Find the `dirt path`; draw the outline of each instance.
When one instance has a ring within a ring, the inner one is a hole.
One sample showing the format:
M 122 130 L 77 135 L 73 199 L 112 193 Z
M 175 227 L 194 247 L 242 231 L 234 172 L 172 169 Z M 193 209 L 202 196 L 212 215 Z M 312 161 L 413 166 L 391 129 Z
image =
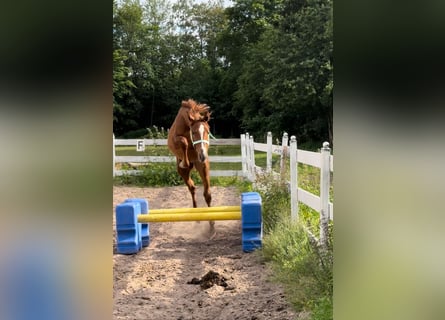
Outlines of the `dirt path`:
M 150 228 L 150 245 L 137 254 L 133 255 L 114 254 L 114 312 L 113 319 L 149 319 L 158 320 L 219 319 L 224 320 L 241 319 L 296 319 L 297 317 L 285 300 L 282 290 L 275 284 L 268 281 L 269 269 L 253 254 L 243 253 L 241 247 L 241 230 L 240 221 L 216 221 L 217 236 L 212 240 L 207 240 L 208 222 L 151 223 Z M 191 207 L 191 199 L 185 186 L 178 187 L 156 188 L 114 187 L 114 207 L 126 199 L 139 197 L 148 199 L 150 208 Z M 240 205 L 240 195 L 235 188 L 212 187 L 212 206 Z M 200 279 L 210 271 L 218 273 L 222 282 L 205 289 L 198 284 L 188 284 L 193 278 Z M 198 206 L 205 206 L 202 194 L 202 188 L 198 187 L 197 192 Z

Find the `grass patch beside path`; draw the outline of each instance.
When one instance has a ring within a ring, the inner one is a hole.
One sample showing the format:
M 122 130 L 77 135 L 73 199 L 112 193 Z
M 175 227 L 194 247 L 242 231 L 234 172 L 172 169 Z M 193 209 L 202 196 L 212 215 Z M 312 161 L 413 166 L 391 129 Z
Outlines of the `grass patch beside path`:
M 318 237 L 318 214 L 306 206 L 299 206 L 299 222 L 293 222 L 290 218 L 290 196 L 286 184 L 268 177 L 264 177 L 259 191 L 262 197 L 264 233 L 263 246 L 261 253 L 264 259 L 269 262 L 274 270 L 274 279 L 283 285 L 288 299 L 297 311 L 309 314 L 308 319 L 319 320 L 326 320 L 333 319 L 333 264 L 332 225 L 330 232 L 330 243 L 328 252 L 324 253 L 311 243 L 307 234 L 302 226 L 312 226 Z

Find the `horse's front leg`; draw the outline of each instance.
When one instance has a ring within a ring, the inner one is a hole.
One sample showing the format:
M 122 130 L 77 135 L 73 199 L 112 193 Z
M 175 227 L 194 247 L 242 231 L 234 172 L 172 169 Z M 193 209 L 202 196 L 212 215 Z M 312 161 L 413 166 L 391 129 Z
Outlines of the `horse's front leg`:
M 208 161 L 207 161 L 203 163 L 196 163 L 195 165 L 198 172 L 201 178 L 204 188 L 204 190 L 203 195 L 208 206 L 209 207 L 211 206 L 211 202 L 212 198 L 210 190 L 210 165 Z M 212 239 L 216 236 L 215 225 L 215 221 L 209 221 L 210 230 L 209 231 L 209 235 L 210 239 Z
M 196 198 L 195 193 L 196 188 L 193 181 L 190 176 L 191 167 L 183 168 L 180 165 L 180 161 L 181 160 L 177 159 L 177 170 L 179 174 L 180 175 L 187 186 L 192 198 L 192 203 L 194 208 L 198 207 L 197 206 Z
M 178 154 L 177 155 L 180 160 L 181 160 L 178 164 L 180 168 L 185 169 L 187 169 L 190 165 L 188 154 L 187 149 L 188 151 L 188 143 L 187 139 L 183 136 L 174 136 L 174 141 L 176 148 Z
M 197 162 L 195 164 L 196 170 L 197 170 L 199 174 L 204 187 L 203 195 L 208 206 L 209 207 L 211 206 L 211 202 L 212 198 L 210 190 L 210 165 L 208 161 L 207 161 L 203 163 Z

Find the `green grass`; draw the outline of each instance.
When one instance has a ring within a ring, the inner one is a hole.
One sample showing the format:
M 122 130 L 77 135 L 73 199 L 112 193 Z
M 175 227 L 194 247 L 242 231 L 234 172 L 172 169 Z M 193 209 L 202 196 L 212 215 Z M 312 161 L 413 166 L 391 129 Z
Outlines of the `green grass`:
M 259 182 L 262 186 L 259 191 L 262 197 L 264 234 L 263 245 L 261 252 L 262 257 L 269 263 L 274 270 L 274 280 L 282 284 L 286 292 L 286 296 L 297 311 L 309 311 L 311 320 L 328 320 L 333 318 L 332 308 L 333 276 L 332 222 L 330 228 L 329 249 L 327 253 L 323 253 L 312 243 L 302 226 L 306 226 L 318 237 L 318 230 L 319 214 L 303 204 L 299 204 L 299 222 L 290 221 L 290 195 L 287 188 L 287 184 L 268 176 L 264 176 Z M 300 181 L 305 181 L 310 189 L 314 189 L 317 181 L 312 170 L 304 171 L 299 171 Z
M 176 167 L 162 163 L 158 164 L 152 164 L 149 166 L 143 168 L 142 174 L 136 176 L 130 175 L 125 175 L 117 177 L 114 177 L 114 185 L 118 186 L 121 185 L 129 185 L 145 187 L 153 187 L 176 186 L 184 185 L 182 179 L 176 171 Z M 243 178 L 241 177 L 210 177 L 210 185 L 215 186 L 220 186 L 224 187 L 233 186 L 237 187 L 241 192 L 252 191 L 252 184 Z M 196 170 L 192 170 L 191 176 L 196 185 L 202 185 L 201 179 Z
M 137 152 L 135 146 L 117 146 L 115 150 L 117 156 L 173 156 L 167 146 L 146 146 L 144 151 Z M 220 155 L 235 156 L 241 154 L 241 149 L 239 145 L 217 146 L 216 145 L 209 148 L 209 155 Z
M 243 168 L 242 167 L 241 163 L 221 162 L 214 162 L 210 164 L 211 171 L 212 170 L 240 170 Z M 138 166 L 137 167 L 138 170 L 143 170 L 148 169 L 154 167 L 161 170 L 169 170 L 173 169 L 176 170 L 176 164 L 172 162 L 170 163 L 150 163 Z M 121 167 L 122 167 L 122 170 L 131 170 L 133 169 L 130 165 L 123 163 Z
M 119 146 L 115 148 L 116 156 L 170 156 L 172 155 L 170 151 L 168 150 L 167 146 L 145 146 L 145 150 L 140 152 L 136 151 L 136 150 L 135 146 Z
M 267 153 L 265 152 L 255 151 L 255 165 L 259 166 L 263 168 L 266 168 L 267 164 Z M 280 162 L 280 156 L 275 154 L 273 154 L 272 157 L 272 166 L 274 169 L 277 165 L 279 168 Z
M 280 282 L 284 285 L 288 298 L 297 311 L 314 311 L 319 301 L 325 299 L 332 300 L 332 264 L 327 258 L 321 263 L 320 255 L 317 248 L 312 245 L 306 233 L 300 224 L 296 222 L 292 222 L 288 219 L 284 219 L 275 225 L 274 230 L 265 237 L 263 243 L 263 255 L 266 260 L 271 262 L 274 271 L 274 279 Z
M 175 186 L 184 184 L 181 178 L 177 172 L 175 164 L 171 163 L 152 163 L 142 166 L 138 166 L 137 170 L 143 170 L 142 174 L 136 175 L 126 175 L 114 177 L 114 185 L 154 186 L 156 187 L 163 186 Z M 228 186 L 234 185 L 235 186 L 248 184 L 243 177 L 211 177 L 211 185 Z M 215 170 L 241 170 L 241 164 L 237 163 L 214 163 L 210 167 Z M 196 185 L 202 185 L 201 180 L 196 170 L 191 170 L 191 176 Z M 130 166 L 124 163 L 121 170 L 131 170 Z

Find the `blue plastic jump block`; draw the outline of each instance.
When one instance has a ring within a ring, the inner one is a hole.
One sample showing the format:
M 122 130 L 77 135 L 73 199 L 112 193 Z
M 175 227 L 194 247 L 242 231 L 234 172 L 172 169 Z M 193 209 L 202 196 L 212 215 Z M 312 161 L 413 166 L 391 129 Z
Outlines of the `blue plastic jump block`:
M 149 225 L 148 223 L 143 223 L 138 225 L 142 226 L 141 227 L 141 236 L 142 246 L 144 247 L 148 246 L 150 242 L 150 238 Z M 140 204 L 141 208 L 141 214 L 148 214 L 149 212 L 149 204 L 147 200 L 142 198 L 129 198 L 131 199 L 126 199 L 125 202 L 137 202 Z
M 137 202 L 125 202 L 116 206 L 116 221 L 117 243 L 117 252 L 123 254 L 130 254 L 137 253 L 141 249 L 142 245 L 140 227 L 137 222 L 137 217 L 141 211 L 141 205 Z
M 242 248 L 244 252 L 251 252 L 258 248 L 262 247 L 263 228 L 262 219 L 262 203 L 261 196 L 256 192 L 247 192 L 242 194 L 241 199 L 241 209 L 242 215 L 241 219 L 242 229 Z
M 261 239 L 257 239 L 253 241 L 243 241 L 242 247 L 244 252 L 248 253 L 253 252 L 253 251 L 262 247 L 262 243 Z

